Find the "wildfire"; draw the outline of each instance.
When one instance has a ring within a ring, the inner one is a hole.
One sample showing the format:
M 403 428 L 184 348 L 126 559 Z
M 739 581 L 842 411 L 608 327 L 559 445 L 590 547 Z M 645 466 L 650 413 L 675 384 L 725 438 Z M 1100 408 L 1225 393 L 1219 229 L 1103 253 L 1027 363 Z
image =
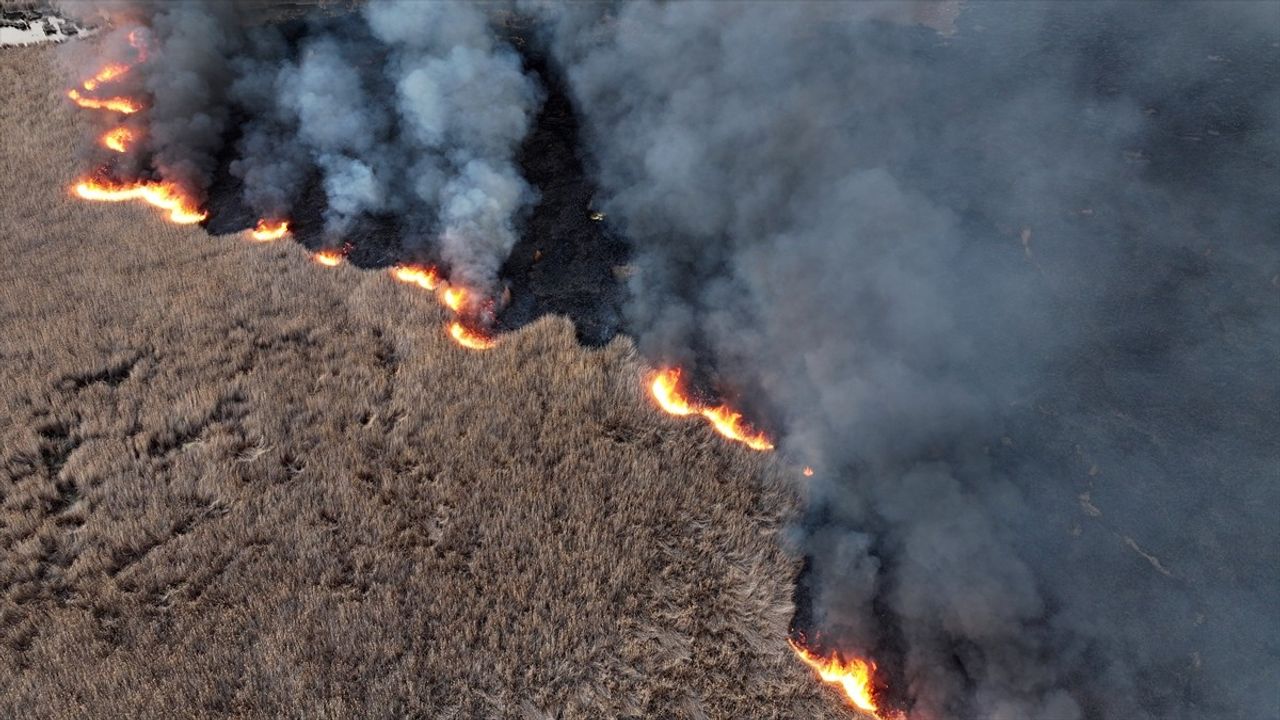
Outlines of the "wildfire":
M 317 252 L 313 255 L 313 259 L 318 263 L 327 267 L 334 267 L 342 263 L 344 256 L 340 251 L 333 249 L 325 249 Z
M 139 102 L 127 97 L 116 97 L 104 99 L 100 99 L 85 97 L 75 88 L 68 92 L 68 97 L 80 107 L 88 109 L 102 109 L 125 114 L 131 114 L 137 112 L 142 108 Z
M 466 348 L 476 350 L 485 350 L 493 348 L 496 344 L 496 340 L 467 328 L 460 321 L 453 321 L 449 327 L 450 336 L 460 345 Z
M 94 179 L 86 179 L 74 185 L 74 192 L 81 198 L 95 201 L 118 202 L 133 200 L 143 200 L 152 205 L 169 212 L 169 218 L 172 222 L 180 224 L 192 224 L 202 222 L 208 214 L 198 210 L 193 202 L 187 198 L 176 184 L 165 182 L 139 182 L 114 184 Z
M 732 440 L 743 443 L 752 449 L 762 451 L 771 450 L 775 447 L 764 433 L 751 429 L 743 419 L 741 414 L 724 405 L 720 405 L 712 407 L 700 406 L 686 397 L 679 387 L 680 370 L 676 368 L 667 368 L 654 373 L 650 386 L 651 394 L 660 407 L 669 414 L 680 416 L 698 414 L 707 419 L 720 434 Z
M 814 671 L 823 682 L 840 687 L 850 703 L 859 709 L 881 718 L 877 704 L 873 695 L 875 666 L 874 662 L 858 658 L 845 659 L 838 654 L 828 658 L 818 656 L 789 638 L 788 643 L 799 658 Z
M 116 152 L 123 153 L 127 151 L 128 145 L 135 137 L 134 133 L 130 128 L 124 127 L 117 127 L 104 134 L 100 139 L 100 143 L 105 147 Z
M 814 471 L 812 467 L 805 466 L 802 472 L 805 477 L 811 477 L 814 475 Z
M 249 233 L 252 239 L 259 242 L 268 242 L 280 239 L 287 234 L 289 227 L 288 221 L 284 220 L 275 220 L 261 219 L 257 222 L 256 227 Z
M 424 289 L 430 291 L 435 291 L 441 282 L 438 271 L 434 267 L 410 265 L 397 265 L 391 269 L 392 277 L 399 281 L 410 284 L 415 284 Z

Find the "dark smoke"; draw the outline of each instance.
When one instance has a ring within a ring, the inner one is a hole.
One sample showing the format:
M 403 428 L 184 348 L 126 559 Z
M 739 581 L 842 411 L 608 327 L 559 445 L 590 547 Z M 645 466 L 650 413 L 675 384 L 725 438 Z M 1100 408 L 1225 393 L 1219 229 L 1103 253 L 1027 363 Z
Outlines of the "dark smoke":
M 545 19 L 548 44 L 569 81 L 610 220 L 633 241 L 637 265 L 629 320 L 646 355 L 708 367 L 745 397 L 764 397 L 792 455 L 819 468 L 795 542 L 808 559 L 797 625 L 829 647 L 868 653 L 887 670 L 894 702 L 922 720 L 1228 719 L 1280 717 L 1280 555 L 1275 508 L 1280 505 L 1278 323 L 1280 8 L 1277 4 L 972 4 L 962 8 L 870 3 L 633 3 L 606 6 L 526 4 Z

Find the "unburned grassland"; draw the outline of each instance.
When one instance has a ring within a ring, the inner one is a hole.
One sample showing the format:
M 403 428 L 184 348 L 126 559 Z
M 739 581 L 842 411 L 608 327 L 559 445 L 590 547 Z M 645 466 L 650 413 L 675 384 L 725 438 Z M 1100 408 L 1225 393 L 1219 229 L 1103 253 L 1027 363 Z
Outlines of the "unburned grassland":
M 778 547 L 785 516 L 795 505 L 774 462 L 718 440 L 703 424 L 662 418 L 642 397 L 639 360 L 625 340 L 595 352 L 577 347 L 566 321 L 547 318 L 481 355 L 454 347 L 441 331 L 442 313 L 432 299 L 379 273 L 318 266 L 293 242 L 260 245 L 167 224 L 149 207 L 80 203 L 65 192 L 79 165 L 85 118 L 66 104 L 52 47 L 0 50 L 0 637 L 0 717 L 268 717 L 597 718 L 608 717 L 773 718 L 846 716 L 840 704 L 791 657 L 784 640 L 796 563 Z

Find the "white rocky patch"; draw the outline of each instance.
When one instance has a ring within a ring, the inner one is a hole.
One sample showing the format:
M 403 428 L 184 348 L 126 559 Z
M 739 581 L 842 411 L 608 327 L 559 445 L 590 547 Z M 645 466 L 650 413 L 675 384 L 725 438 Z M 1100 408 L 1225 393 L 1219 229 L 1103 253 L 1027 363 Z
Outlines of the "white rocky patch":
M 52 13 L 29 10 L 0 10 L 0 46 L 15 46 L 28 45 L 43 42 L 60 42 L 68 39 L 88 36 L 97 31 L 93 28 L 84 28 L 72 21 Z

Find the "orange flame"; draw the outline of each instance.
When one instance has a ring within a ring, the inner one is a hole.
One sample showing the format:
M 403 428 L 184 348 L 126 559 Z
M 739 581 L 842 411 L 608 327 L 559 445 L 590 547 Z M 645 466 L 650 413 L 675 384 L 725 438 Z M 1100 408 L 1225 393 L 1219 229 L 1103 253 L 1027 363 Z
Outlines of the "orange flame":
M 679 387 L 680 370 L 676 368 L 667 368 L 654 373 L 650 386 L 650 392 L 662 410 L 672 415 L 683 416 L 698 414 L 707 419 L 720 434 L 732 440 L 743 443 L 752 449 L 762 451 L 771 450 L 775 447 L 764 433 L 751 429 L 743 419 L 741 414 L 724 405 L 712 407 L 700 406 L 687 398 Z
M 452 338 L 460 345 L 466 348 L 476 350 L 485 350 L 493 348 L 497 343 L 495 339 L 466 328 L 461 322 L 453 321 L 449 327 L 449 332 Z
M 317 252 L 313 255 L 313 259 L 318 263 L 327 267 L 334 267 L 342 263 L 344 256 L 340 251 L 332 249 L 325 249 Z
M 846 660 L 838 654 L 828 658 L 823 658 L 809 651 L 789 638 L 788 643 L 799 658 L 814 671 L 823 682 L 840 687 L 848 700 L 857 708 L 880 718 L 878 706 L 873 696 L 873 679 L 876 666 L 874 662 L 855 657 Z
M 460 312 L 467 299 L 467 293 L 463 288 L 452 286 L 444 289 L 441 295 L 441 301 L 451 310 L 455 312 Z
M 82 96 L 78 90 L 74 89 L 68 91 L 68 97 L 80 107 L 90 109 L 103 109 L 124 114 L 130 114 L 140 111 L 141 105 L 136 101 L 126 97 L 118 97 L 103 99 L 90 98 Z
M 105 147 L 119 153 L 123 153 L 127 151 L 128 145 L 134 138 L 134 133 L 130 128 L 124 127 L 119 127 L 110 130 L 100 138 L 100 143 Z
M 680 416 L 692 415 L 697 411 L 683 396 L 678 387 L 680 371 L 674 368 L 660 371 L 655 374 L 651 386 L 651 393 L 662 409 L 669 414 Z
M 250 233 L 251 238 L 258 242 L 268 242 L 280 239 L 288 232 L 289 226 L 288 221 L 284 220 L 275 220 L 261 219 L 257 222 L 256 226 Z
M 391 274 L 396 280 L 410 284 L 415 284 L 428 291 L 433 291 L 440 285 L 440 277 L 436 268 L 428 266 L 406 265 L 397 265 L 390 270 Z
M 814 475 L 814 471 L 812 467 L 806 466 L 802 470 L 803 475 L 807 477 L 811 477 Z
M 83 90 L 91 91 L 101 84 L 112 80 L 125 74 L 130 70 L 130 66 L 122 64 L 115 63 L 106 65 L 95 75 L 82 83 Z
M 176 184 L 165 182 L 140 182 L 120 184 L 113 184 L 93 179 L 80 180 L 74 187 L 74 192 L 80 197 L 88 200 L 112 202 L 119 202 L 139 199 L 169 212 L 169 218 L 172 222 L 180 224 L 191 224 L 203 221 L 208 215 L 197 209 L 192 201 L 183 194 Z

